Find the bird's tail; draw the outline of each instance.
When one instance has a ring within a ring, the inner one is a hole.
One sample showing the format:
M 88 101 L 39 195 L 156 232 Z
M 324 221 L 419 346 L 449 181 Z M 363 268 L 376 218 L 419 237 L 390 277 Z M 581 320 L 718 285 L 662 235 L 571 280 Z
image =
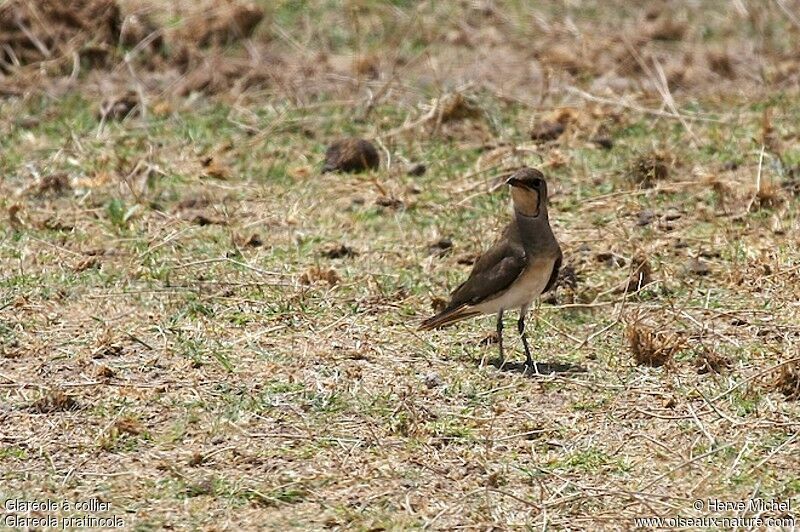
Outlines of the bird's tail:
M 419 330 L 429 330 L 443 327 L 464 319 L 481 314 L 473 307 L 465 304 L 455 308 L 443 311 L 423 321 L 419 326 Z

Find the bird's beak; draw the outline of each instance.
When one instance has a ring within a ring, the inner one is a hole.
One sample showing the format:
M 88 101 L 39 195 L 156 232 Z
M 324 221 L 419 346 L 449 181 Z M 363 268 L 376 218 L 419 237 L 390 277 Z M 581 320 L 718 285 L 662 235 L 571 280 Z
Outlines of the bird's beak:
M 521 186 L 521 184 L 518 179 L 512 176 L 506 182 L 506 184 L 513 187 L 517 186 Z

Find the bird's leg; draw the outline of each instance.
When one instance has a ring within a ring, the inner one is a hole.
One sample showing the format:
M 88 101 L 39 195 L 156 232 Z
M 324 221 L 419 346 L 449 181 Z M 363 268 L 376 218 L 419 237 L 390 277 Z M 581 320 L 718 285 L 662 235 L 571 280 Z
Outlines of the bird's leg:
M 497 324 L 497 335 L 500 359 L 499 367 L 502 368 L 505 362 L 504 356 L 503 341 L 503 310 L 498 311 Z
M 535 372 L 538 373 L 538 369 L 532 358 L 529 346 L 525 332 L 525 317 L 529 308 L 524 307 L 520 310 L 520 314 L 518 322 L 518 330 L 523 344 L 526 357 L 526 361 L 525 363 L 526 367 L 534 369 Z

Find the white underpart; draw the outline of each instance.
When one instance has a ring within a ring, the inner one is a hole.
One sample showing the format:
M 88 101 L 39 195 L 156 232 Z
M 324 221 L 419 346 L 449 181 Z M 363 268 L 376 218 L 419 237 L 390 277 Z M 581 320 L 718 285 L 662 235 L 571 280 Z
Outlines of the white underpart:
M 552 273 L 555 262 L 554 258 L 535 259 L 505 292 L 498 296 L 474 306 L 475 309 L 484 314 L 494 314 L 502 310 L 524 308 L 529 307 L 534 300 L 541 295 L 547 284 Z

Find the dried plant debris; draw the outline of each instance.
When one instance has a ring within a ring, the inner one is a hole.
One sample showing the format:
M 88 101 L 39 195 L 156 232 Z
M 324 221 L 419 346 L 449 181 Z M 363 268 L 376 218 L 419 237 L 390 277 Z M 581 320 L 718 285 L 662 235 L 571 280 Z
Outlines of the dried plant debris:
M 361 56 L 356 58 L 353 64 L 353 72 L 358 76 L 370 79 L 377 79 L 380 75 L 380 58 L 373 54 Z
M 263 241 L 261 237 L 258 233 L 252 233 L 243 244 L 245 247 L 249 247 L 254 248 L 263 246 Z
M 319 266 L 313 266 L 301 275 L 299 280 L 302 285 L 311 285 L 320 282 L 325 282 L 331 286 L 338 284 L 341 280 L 341 278 L 335 269 L 329 268 L 323 268 Z
M 181 97 L 196 93 L 209 95 L 231 93 L 239 93 L 252 88 L 260 88 L 268 86 L 272 79 L 271 71 L 277 68 L 281 63 L 280 59 L 273 57 L 266 58 L 262 61 L 255 62 L 248 58 L 226 56 L 216 52 L 198 53 L 196 50 L 185 48 L 185 52 L 175 54 L 173 61 L 179 65 L 184 74 L 182 78 L 173 88 L 173 92 Z
M 66 394 L 59 390 L 49 390 L 40 398 L 32 403 L 29 407 L 31 411 L 38 413 L 51 413 L 75 410 L 78 408 L 78 404 L 74 396 Z
M 444 95 L 438 102 L 438 113 L 437 117 L 440 122 L 454 121 L 472 118 L 477 118 L 482 116 L 482 111 L 478 105 L 462 93 L 458 92 Z
M 262 8 L 251 2 L 242 3 L 226 0 L 222 2 L 211 4 L 202 16 L 192 17 L 180 33 L 181 40 L 191 42 L 199 46 L 225 45 L 251 36 L 263 19 L 265 14 Z
M 646 188 L 654 186 L 656 182 L 666 180 L 669 176 L 670 168 L 674 163 L 673 157 L 667 152 L 663 150 L 655 150 L 641 155 L 634 160 L 631 165 L 628 174 L 630 180 L 636 184 Z
M 556 140 L 562 135 L 565 130 L 564 124 L 552 121 L 542 121 L 533 127 L 530 133 L 530 138 L 536 142 L 544 142 Z
M 695 365 L 698 374 L 717 373 L 721 373 L 729 369 L 732 364 L 729 358 L 707 347 L 703 347 L 698 353 L 695 360 Z
M 751 209 L 757 210 L 760 209 L 767 209 L 777 207 L 783 203 L 782 188 L 776 181 L 769 179 L 763 179 L 759 184 L 755 191 L 751 206 Z
M 420 163 L 410 164 L 406 172 L 407 175 L 417 177 L 421 176 L 425 174 L 427 170 L 427 165 Z
M 708 263 L 700 258 L 691 258 L 686 267 L 687 271 L 692 274 L 696 276 L 705 276 L 711 274 L 711 269 Z
M 499 336 L 495 330 L 487 335 L 481 338 L 478 342 L 478 346 L 487 346 L 494 345 L 499 343 Z
M 599 135 L 591 139 L 591 142 L 596 145 L 600 148 L 606 150 L 611 150 L 614 144 L 613 140 L 610 136 Z
M 683 349 L 685 344 L 682 336 L 676 332 L 656 329 L 638 321 L 627 325 L 625 332 L 633 358 L 637 364 L 654 367 L 659 367 L 671 364 L 674 356 Z
M 193 224 L 201 226 L 218 225 L 227 225 L 226 220 L 216 217 L 210 216 L 204 213 L 194 213 L 190 219 Z
M 102 264 L 100 260 L 97 256 L 88 256 L 90 257 L 85 257 L 80 260 L 73 266 L 73 270 L 77 273 L 92 269 L 99 269 Z
M 433 255 L 438 257 L 442 257 L 446 255 L 450 252 L 453 247 L 452 239 L 448 238 L 442 238 L 428 245 L 428 251 L 429 255 Z
M 401 199 L 393 197 L 387 196 L 380 196 L 376 199 L 375 204 L 382 207 L 395 210 L 400 209 L 404 207 L 404 203 Z
M 665 12 L 653 21 L 646 29 L 648 35 L 652 40 L 673 41 L 681 41 L 689 28 L 687 21 L 675 18 L 675 14 L 670 12 Z
M 115 0 L 43 0 L 33 2 L 25 0 L 11 0 L 0 4 L 0 33 L 2 40 L 0 51 L 0 73 L 8 73 L 16 66 L 30 65 L 59 58 L 69 59 L 63 65 L 65 70 L 73 66 L 73 53 L 85 60 L 84 64 L 91 66 L 104 65 L 113 53 L 120 36 L 121 18 L 119 6 Z
M 128 91 L 123 94 L 113 96 L 103 101 L 98 114 L 100 119 L 107 120 L 122 120 L 129 116 L 137 107 L 139 100 L 135 91 Z
M 202 170 L 201 171 L 202 176 L 216 179 L 225 180 L 229 179 L 232 174 L 231 168 L 217 157 L 213 156 L 206 156 L 200 161 Z
M 324 249 L 321 254 L 325 257 L 330 259 L 334 259 L 357 256 L 358 252 L 351 247 L 344 244 L 334 244 Z
M 100 364 L 95 368 L 94 374 L 99 378 L 107 380 L 112 378 L 116 375 L 116 371 L 106 365 Z
M 58 196 L 63 195 L 72 190 L 72 188 L 69 176 L 63 172 L 57 172 L 40 177 L 34 187 L 35 195 L 40 197 L 48 195 Z
M 120 31 L 120 44 L 126 47 L 132 48 L 138 46 L 143 46 L 149 48 L 153 51 L 158 51 L 163 47 L 164 41 L 162 31 L 153 21 L 147 13 L 135 13 L 126 17 L 122 23 Z
M 371 169 L 377 169 L 380 164 L 380 157 L 378 151 L 372 143 L 364 139 L 356 138 L 345 138 L 334 142 L 327 149 L 322 172 L 360 172 Z
M 136 436 L 144 432 L 144 428 L 140 421 L 132 417 L 124 417 L 119 419 L 112 425 L 111 430 L 115 435 L 122 435 L 124 434 L 132 436 Z
M 652 275 L 652 269 L 646 257 L 639 255 L 632 260 L 631 273 L 628 279 L 624 285 L 615 292 L 620 293 L 634 294 L 653 282 Z
M 448 301 L 440 297 L 435 296 L 431 298 L 431 306 L 432 310 L 436 313 L 440 312 L 446 308 Z
M 779 369 L 773 381 L 773 388 L 783 394 L 787 399 L 794 400 L 800 400 L 800 360 L 795 360 L 784 364 Z

